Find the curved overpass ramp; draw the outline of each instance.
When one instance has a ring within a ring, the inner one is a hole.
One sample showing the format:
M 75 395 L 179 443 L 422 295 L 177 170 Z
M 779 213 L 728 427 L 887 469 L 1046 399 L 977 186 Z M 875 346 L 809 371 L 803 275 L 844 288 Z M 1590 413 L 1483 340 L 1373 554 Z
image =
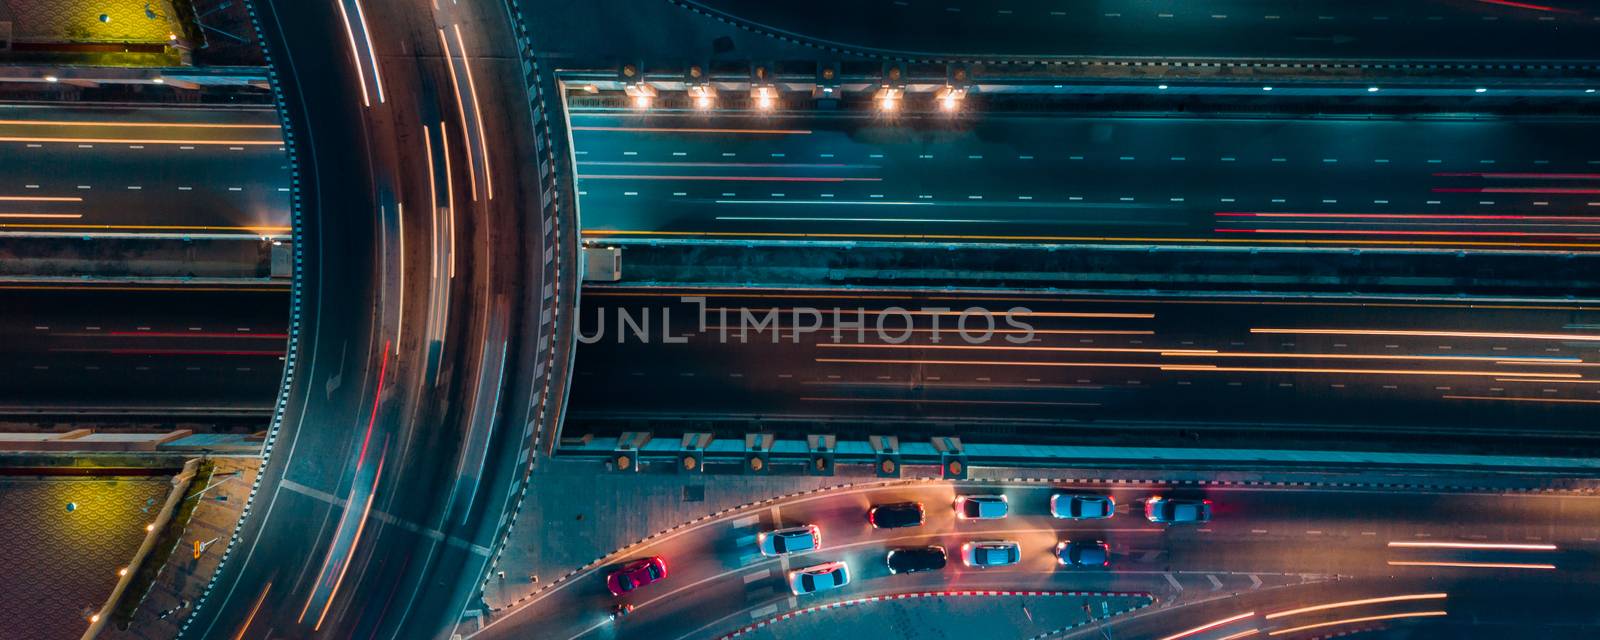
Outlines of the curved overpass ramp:
M 266 448 L 266 464 L 214 581 L 183 626 L 185 638 L 330 637 L 448 637 L 487 572 L 521 495 L 538 432 L 559 414 L 565 365 L 563 307 L 571 309 L 571 247 L 559 247 L 563 224 L 554 156 L 532 72 L 520 56 L 515 16 L 498 3 L 457 3 L 257 0 L 253 3 L 261 37 L 270 54 L 294 164 L 296 250 L 289 357 Z

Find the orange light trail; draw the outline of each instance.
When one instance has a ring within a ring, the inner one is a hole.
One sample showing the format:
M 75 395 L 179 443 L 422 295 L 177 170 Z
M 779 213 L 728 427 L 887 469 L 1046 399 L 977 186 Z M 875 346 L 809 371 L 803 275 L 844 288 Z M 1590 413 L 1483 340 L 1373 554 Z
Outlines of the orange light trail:
M 9 228 L 58 228 L 81 229 L 134 230 L 165 230 L 188 231 L 244 231 L 257 234 L 287 233 L 292 227 L 267 227 L 229 226 L 133 225 L 81 224 L 56 224 L 4 223 L 0 227 Z
M 589 296 L 625 297 L 657 297 L 700 296 L 708 298 L 742 298 L 904 300 L 923 299 L 931 301 L 954 300 L 988 302 L 1015 301 L 1027 302 L 1101 304 L 1126 304 L 1133 302 L 1144 304 L 1295 306 L 1332 307 L 1453 309 L 1501 309 L 1567 311 L 1598 311 L 1600 307 L 1564 305 L 1446 303 L 1400 303 L 1272 300 L 1202 300 L 1149 298 L 1136 300 L 1105 298 L 1078 298 L 1045 296 L 957 295 L 945 295 L 918 297 L 907 295 L 864 295 L 789 293 L 767 294 L 735 292 L 686 290 L 682 292 L 622 291 L 597 289 L 584 292 Z M 774 290 L 771 286 L 761 290 Z
M 1498 563 L 1476 562 L 1445 562 L 1423 561 L 1398 561 L 1390 560 L 1387 565 L 1394 566 L 1433 567 L 1466 568 L 1490 568 L 1544 570 L 1553 570 L 1557 568 L 1554 564 L 1524 563 Z
M 1495 382 L 1528 382 L 1551 383 L 1574 384 L 1600 384 L 1600 380 L 1555 380 L 1533 379 L 1509 378 L 1497 378 Z
M 83 202 L 83 197 L 37 196 L 0 196 L 0 201 L 15 202 Z
M 1215 621 L 1162 638 L 1161 640 L 1177 640 L 1188 637 L 1235 622 L 1247 619 L 1255 615 L 1255 611 L 1252 611 Z
M 635 132 L 646 133 L 688 133 L 719 134 L 723 133 L 734 134 L 770 135 L 810 135 L 812 130 L 756 129 L 719 128 L 681 128 L 659 127 L 621 127 L 599 126 L 572 126 L 571 130 L 578 131 Z
M 1353 600 L 1312 606 L 1269 614 L 1263 617 L 1270 620 L 1299 614 L 1338 608 L 1397 602 L 1438 599 L 1446 599 L 1448 594 L 1442 592 L 1404 595 Z
M 1437 177 L 1478 177 L 1496 179 L 1539 179 L 1562 180 L 1600 180 L 1600 173 L 1525 173 L 1503 172 L 1441 172 L 1432 174 Z
M 1077 312 L 1051 312 L 1019 311 L 1008 315 L 1023 317 L 1086 318 L 1127 319 L 1155 319 L 1155 314 L 1143 313 Z M 930 310 L 903 310 L 899 312 L 884 310 L 868 309 L 864 310 L 840 310 L 838 315 L 853 314 L 880 315 L 897 315 L 901 313 L 916 316 L 959 316 L 965 312 L 957 310 L 944 311 Z M 744 309 L 752 313 L 765 312 L 792 313 L 798 309 L 777 307 L 770 308 Z M 739 309 L 723 307 L 709 307 L 706 311 L 738 311 Z
M 1246 246 L 1254 244 L 1416 246 L 1460 247 L 1464 246 L 1569 249 L 1598 249 L 1600 245 L 1595 243 L 1538 243 L 1471 241 L 1421 241 L 1399 240 L 1321 239 L 1308 238 L 1286 239 L 1251 238 L 1144 237 L 1090 236 L 969 235 L 953 234 L 824 233 L 802 232 L 742 232 L 618 230 L 587 229 L 582 232 L 584 237 L 637 236 L 787 238 L 842 238 L 906 240 L 1001 241 L 1054 243 L 1071 242 L 1114 243 L 1139 242 L 1198 243 Z
M 47 143 L 95 143 L 118 144 L 160 144 L 244 146 L 248 145 L 265 146 L 282 146 L 281 140 L 241 140 L 177 139 L 107 138 L 38 137 L 0 136 L 0 142 Z
M 1540 364 L 1563 365 L 1583 364 L 1582 359 L 1563 357 L 1531 357 L 1519 360 L 1507 360 L 1502 356 L 1456 356 L 1432 355 L 1366 354 L 1294 353 L 1244 352 L 1219 352 L 1199 350 L 1161 350 L 1161 356 L 1188 356 L 1203 355 L 1217 357 L 1263 358 L 1351 359 L 1402 360 L 1441 361 L 1490 361 L 1496 364 L 1511 365 L 1534 363 Z
M 1394 548 L 1433 548 L 1485 550 L 1557 551 L 1555 544 L 1491 543 L 1448 542 L 1416 541 L 1390 541 L 1387 546 Z
M 452 26 L 462 55 L 462 65 L 468 81 L 468 87 L 474 108 L 474 118 L 477 125 L 481 159 L 483 164 L 487 199 L 492 200 L 494 195 L 492 176 L 488 154 L 488 148 L 482 116 L 482 110 L 477 98 L 474 76 L 470 64 L 459 23 Z
M 46 120 L 42 121 L 22 120 L 0 120 L 0 126 L 6 125 L 17 126 L 84 126 L 130 128 L 142 127 L 159 128 L 171 127 L 176 128 L 250 129 L 280 129 L 281 125 L 273 124 L 236 124 L 214 123 L 179 123 L 145 122 L 91 121 L 74 121 Z
M 237 632 L 234 636 L 234 640 L 242 640 L 253 622 L 272 587 L 272 583 L 269 582 L 258 597 L 249 614 Z
M 718 176 L 630 174 L 624 175 L 602 174 L 577 175 L 578 180 L 668 180 L 693 181 L 773 182 L 841 183 L 846 182 L 882 182 L 882 177 L 826 177 L 804 176 Z
M 1290 634 L 1313 629 L 1339 625 L 1352 624 L 1421 617 L 1436 617 L 1449 615 L 1446 611 L 1428 611 L 1392 614 L 1345 619 L 1323 622 L 1270 632 L 1269 635 L 1274 636 Z
M 352 56 L 352 62 L 358 75 L 358 83 L 360 87 L 364 106 L 371 107 L 369 95 L 366 85 L 365 73 L 360 58 L 359 52 L 347 10 L 342 0 L 334 0 L 338 7 L 347 35 L 348 43 L 350 47 Z
M 824 363 L 857 364 L 905 364 L 1007 366 L 1075 367 L 1145 368 L 1163 368 L 1167 365 L 1134 363 L 1057 362 L 1043 361 L 1039 362 L 1019 361 L 984 361 L 905 359 L 830 358 L 816 358 L 815 362 Z
M 0 218 L 23 219 L 71 219 L 82 218 L 82 214 L 37 213 L 0 213 Z
M 800 397 L 802 401 L 828 402 L 889 403 L 916 404 L 994 405 L 1053 406 L 1101 406 L 1100 403 L 1092 402 L 1017 401 L 978 400 L 933 399 L 877 398 L 853 397 Z
M 438 34 L 446 58 L 445 62 L 450 76 L 461 122 L 463 143 L 467 148 L 469 176 L 472 200 L 477 202 L 477 181 L 475 164 L 472 160 L 471 143 L 466 112 L 462 95 L 462 88 L 457 75 L 454 64 L 454 58 L 444 31 L 441 27 Z M 441 147 L 448 159 L 448 150 L 445 146 L 447 141 L 442 131 Z
M 1220 638 L 1216 640 L 1236 640 L 1260 633 L 1260 629 L 1250 629 Z
M 1331 374 L 1372 375 L 1441 375 L 1464 376 L 1500 376 L 1513 375 L 1531 377 L 1569 378 L 1581 378 L 1580 374 L 1532 372 L 1506 372 L 1463 370 L 1410 370 L 1364 369 L 1309 368 L 1239 367 L 1221 367 L 1209 365 L 1157 365 L 1163 370 L 1169 371 L 1236 372 L 1263 373 L 1308 373 Z
M 822 348 L 865 348 L 888 349 L 933 349 L 956 350 L 1005 351 L 1068 352 L 1120 353 L 1153 353 L 1196 356 L 1215 355 L 1213 350 L 1175 350 L 1146 348 L 1100 348 L 1078 347 L 1028 346 L 912 344 L 854 343 L 819 343 L 814 346 Z
M 1576 399 L 1550 398 L 1516 397 L 1478 396 L 1455 395 L 1446 395 L 1442 398 L 1448 399 L 1469 400 L 1502 401 L 1517 402 L 1552 403 L 1585 404 L 1600 404 L 1600 400 Z
M 1550 340 L 1600 341 L 1600 335 L 1587 334 L 1514 333 L 1492 332 L 1471 332 L 1420 330 L 1375 330 L 1353 329 L 1303 328 L 1251 328 L 1250 333 L 1268 334 L 1343 335 L 1392 336 L 1507 339 Z

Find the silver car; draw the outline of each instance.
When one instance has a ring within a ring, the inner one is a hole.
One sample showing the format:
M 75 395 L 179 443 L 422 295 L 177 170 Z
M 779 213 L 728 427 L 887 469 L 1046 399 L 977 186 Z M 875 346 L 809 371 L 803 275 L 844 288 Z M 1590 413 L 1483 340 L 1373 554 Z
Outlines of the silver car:
M 816 525 L 803 525 L 794 527 L 765 532 L 758 535 L 758 546 L 762 555 L 772 557 L 815 550 L 820 547 L 820 531 Z
M 1009 511 L 1009 504 L 1005 495 L 964 495 L 958 497 L 953 505 L 958 519 L 998 519 L 1006 517 Z
M 1113 517 L 1116 510 L 1115 500 L 1110 496 L 1104 495 L 1060 492 L 1051 495 L 1050 506 L 1051 513 L 1055 518 L 1074 519 L 1101 519 Z
M 796 595 L 803 595 L 835 589 L 847 585 L 850 579 L 847 563 L 840 561 L 835 561 L 816 565 L 792 571 L 788 575 L 791 590 Z
M 962 549 L 963 561 L 968 567 L 981 568 L 999 567 L 1015 564 L 1020 560 L 1020 544 L 1015 541 L 976 541 L 963 544 Z

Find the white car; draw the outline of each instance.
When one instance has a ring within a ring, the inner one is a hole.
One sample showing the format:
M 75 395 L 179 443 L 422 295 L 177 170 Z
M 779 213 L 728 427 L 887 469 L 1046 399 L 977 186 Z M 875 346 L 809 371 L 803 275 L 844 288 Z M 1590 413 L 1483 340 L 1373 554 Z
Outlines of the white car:
M 834 589 L 847 585 L 850 579 L 847 563 L 840 561 L 835 561 L 816 565 L 792 571 L 788 575 L 791 590 L 796 595 L 805 595 Z
M 1050 506 L 1051 513 L 1055 518 L 1072 519 L 1101 519 L 1113 517 L 1117 508 L 1113 497 L 1105 495 L 1060 492 L 1051 495 Z
M 964 495 L 958 497 L 954 503 L 954 507 L 957 517 L 964 520 L 973 519 L 1000 519 L 1006 517 L 1009 511 L 1008 499 L 1003 495 Z
M 980 541 L 964 543 L 962 547 L 963 561 L 968 567 L 981 568 L 999 567 L 1015 564 L 1020 560 L 1020 543 L 1013 541 L 995 541 Z
M 764 532 L 758 535 L 758 546 L 763 556 L 774 557 L 795 553 L 815 550 L 820 548 L 820 529 L 816 526 L 810 524 Z

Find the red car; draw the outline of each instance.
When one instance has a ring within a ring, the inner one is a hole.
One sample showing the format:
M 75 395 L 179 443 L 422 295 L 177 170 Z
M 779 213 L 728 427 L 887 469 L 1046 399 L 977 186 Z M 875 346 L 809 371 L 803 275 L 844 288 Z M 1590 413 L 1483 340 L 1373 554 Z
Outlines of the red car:
M 607 585 L 611 593 L 615 596 L 623 596 L 638 588 L 658 582 L 667 577 L 667 566 L 662 557 L 658 556 L 635 561 L 612 573 L 607 576 Z

